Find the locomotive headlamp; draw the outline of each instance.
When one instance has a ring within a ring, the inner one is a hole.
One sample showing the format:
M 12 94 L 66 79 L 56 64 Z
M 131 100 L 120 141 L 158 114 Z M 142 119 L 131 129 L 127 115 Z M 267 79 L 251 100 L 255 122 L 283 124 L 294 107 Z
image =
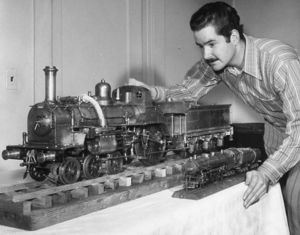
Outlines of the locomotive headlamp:
M 21 159 L 20 150 L 4 150 L 2 153 L 2 158 L 5 160 L 10 159 L 14 159 L 18 160 Z

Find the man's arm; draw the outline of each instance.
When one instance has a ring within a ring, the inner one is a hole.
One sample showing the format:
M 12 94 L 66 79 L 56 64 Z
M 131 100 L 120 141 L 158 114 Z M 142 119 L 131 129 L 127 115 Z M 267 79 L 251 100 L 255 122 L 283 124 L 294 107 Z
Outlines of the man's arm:
M 182 83 L 166 88 L 158 86 L 151 86 L 133 79 L 129 79 L 129 85 L 134 85 L 143 86 L 149 89 L 151 93 L 152 98 L 156 101 L 165 101 L 166 99 L 174 101 L 180 100 L 197 101 L 206 94 L 212 89 L 221 81 L 220 77 L 216 75 L 212 69 L 202 60 L 201 60 L 192 67 L 186 74 Z
M 183 81 L 181 84 L 178 84 L 167 89 L 165 94 L 166 98 L 174 101 L 178 100 L 182 100 L 197 101 L 203 96 L 207 94 L 213 88 L 220 83 L 221 79 L 213 70 L 204 60 L 200 60 L 187 72 Z
M 300 160 L 300 81 L 300 61 L 295 59 L 285 63 L 276 71 L 274 83 L 280 94 L 283 104 L 283 110 L 287 119 L 286 132 L 287 136 L 283 141 L 282 145 L 278 149 L 278 150 L 268 157 L 268 159 L 255 171 L 248 172 L 246 179 L 246 184 L 249 186 L 244 195 L 244 205 L 246 208 L 261 198 L 267 191 L 269 183 L 274 184 Z

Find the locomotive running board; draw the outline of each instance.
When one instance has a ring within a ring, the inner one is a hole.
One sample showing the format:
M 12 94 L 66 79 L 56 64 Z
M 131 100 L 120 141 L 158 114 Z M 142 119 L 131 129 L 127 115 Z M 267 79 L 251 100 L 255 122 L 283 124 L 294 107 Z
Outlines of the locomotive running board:
M 27 230 L 36 230 L 42 228 L 68 220 L 128 201 L 132 200 L 169 188 L 182 184 L 182 166 L 186 160 L 171 160 L 155 166 L 147 167 L 133 167 L 121 173 L 78 182 L 73 184 L 57 186 L 52 185 L 48 182 L 40 183 L 35 182 L 4 187 L 0 188 L 0 224 Z
M 185 199 L 198 200 L 213 194 L 242 182 L 245 180 L 245 175 L 246 174 L 242 173 L 241 174 L 235 175 L 225 178 L 224 178 L 220 181 L 218 181 L 212 182 L 206 185 L 201 188 L 199 188 L 191 190 L 182 189 L 175 192 L 172 196 L 172 197 Z

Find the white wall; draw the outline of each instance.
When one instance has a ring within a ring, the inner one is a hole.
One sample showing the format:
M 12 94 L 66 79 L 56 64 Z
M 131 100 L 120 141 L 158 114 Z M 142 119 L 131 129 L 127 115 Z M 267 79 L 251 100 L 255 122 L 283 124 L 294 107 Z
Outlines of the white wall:
M 118 86 L 124 83 L 123 79 L 128 78 L 129 70 L 129 23 L 129 0 L 118 1 L 98 0 L 53 0 L 52 5 L 52 20 L 50 15 L 48 15 L 51 9 L 47 9 L 47 3 L 51 8 L 51 1 L 39 1 L 37 9 L 39 13 L 40 17 L 37 21 L 37 40 L 40 42 L 36 54 L 42 59 L 36 60 L 37 68 L 42 72 L 36 71 L 36 73 L 42 75 L 35 81 L 37 102 L 44 98 L 44 82 L 43 73 L 41 69 L 44 66 L 53 64 L 58 68 L 57 81 L 57 95 L 61 96 L 66 95 L 78 95 L 90 91 L 94 94 L 94 88 L 97 83 L 104 79 L 114 87 Z M 52 43 L 47 47 L 52 46 L 52 51 L 47 51 L 48 47 L 44 49 L 40 46 L 50 39 L 52 33 Z M 52 23 L 52 29 L 50 28 L 43 33 L 45 25 L 41 19 L 46 16 L 46 21 L 48 26 Z M 40 61 L 44 61 L 43 65 Z
M 244 29 L 246 33 L 258 37 L 262 37 L 278 39 L 288 43 L 298 49 L 298 53 L 300 50 L 300 32 L 299 28 L 300 20 L 300 0 L 264 0 L 262 5 L 262 1 L 258 0 L 253 0 L 249 1 L 245 0 L 235 0 L 233 2 L 239 13 L 242 19 L 244 25 Z
M 1 112 L 0 119 L 0 149 L 3 150 L 7 144 L 18 144 L 22 143 L 22 132 L 26 131 L 27 119 L 27 114 L 29 110 L 29 105 L 33 104 L 33 59 L 34 55 L 33 34 L 33 0 L 0 0 L 0 29 L 1 33 L 0 40 L 0 108 Z M 6 71 L 12 68 L 15 69 L 15 78 L 17 82 L 17 90 L 10 90 L 6 89 Z M 0 158 L 0 171 L 11 168 L 19 168 L 18 166 L 20 162 L 10 161 L 5 161 Z

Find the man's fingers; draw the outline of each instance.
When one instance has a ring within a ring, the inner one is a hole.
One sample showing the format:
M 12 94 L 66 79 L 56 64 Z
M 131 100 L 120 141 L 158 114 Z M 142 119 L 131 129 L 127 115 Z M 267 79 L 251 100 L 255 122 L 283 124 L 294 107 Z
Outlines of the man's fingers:
M 255 186 L 257 183 L 257 177 L 252 173 L 254 172 L 247 172 L 246 179 L 245 183 L 247 183 L 245 184 L 249 186 L 248 187 L 244 194 L 243 199 L 244 200 L 246 200 L 250 195 L 253 191 Z
M 244 203 L 243 203 L 245 208 L 247 208 L 251 205 L 258 201 L 267 191 L 267 189 L 268 185 L 263 177 L 259 172 L 255 171 L 251 171 L 247 173 L 245 182 L 248 187 L 243 196 Z
M 249 185 L 250 181 L 252 175 L 251 172 L 247 172 L 246 174 L 246 178 L 245 183 L 247 185 Z
M 257 185 L 252 191 L 246 199 L 244 200 L 244 204 L 245 208 L 247 208 L 251 205 L 257 202 L 266 192 L 266 191 L 265 187 L 259 187 L 259 185 Z

